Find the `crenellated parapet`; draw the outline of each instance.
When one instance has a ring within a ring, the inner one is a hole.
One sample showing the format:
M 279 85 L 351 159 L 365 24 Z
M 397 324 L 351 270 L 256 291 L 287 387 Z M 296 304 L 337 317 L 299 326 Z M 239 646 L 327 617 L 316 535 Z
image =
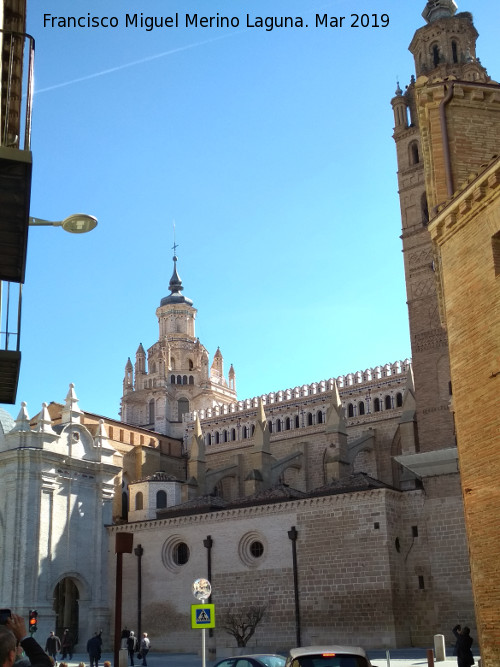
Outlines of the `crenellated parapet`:
M 382 366 L 378 366 L 324 380 L 264 394 L 232 403 L 218 405 L 197 411 L 186 413 L 184 419 L 188 422 L 193 421 L 197 414 L 201 420 L 210 419 L 255 410 L 261 401 L 264 406 L 272 406 L 280 403 L 295 402 L 305 398 L 309 399 L 333 391 L 336 382 L 341 396 L 353 388 L 366 388 L 371 385 L 376 385 L 389 378 L 405 376 L 410 368 L 411 360 L 407 359 Z
M 348 426 L 362 425 L 388 417 L 387 410 L 395 417 L 400 414 L 411 365 L 411 360 L 400 361 L 316 382 L 265 394 L 225 405 L 219 404 L 202 410 L 189 412 L 182 416 L 186 430 L 192 429 L 195 418 L 199 418 L 206 446 L 247 441 L 253 437 L 260 404 L 263 406 L 272 438 L 296 437 L 298 429 L 306 429 L 310 432 L 324 430 L 332 400 L 337 390 L 341 404 L 341 408 Z

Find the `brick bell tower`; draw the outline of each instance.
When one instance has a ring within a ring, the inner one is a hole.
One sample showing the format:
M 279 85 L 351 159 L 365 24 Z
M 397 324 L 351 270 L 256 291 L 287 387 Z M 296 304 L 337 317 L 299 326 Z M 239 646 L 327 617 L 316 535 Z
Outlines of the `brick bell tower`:
M 395 124 L 393 137 L 396 143 L 398 170 L 398 181 L 402 221 L 402 239 L 415 387 L 417 403 L 418 447 L 421 452 L 451 447 L 455 444 L 453 416 L 450 410 L 451 389 L 447 335 L 440 322 L 431 238 L 427 228 L 434 207 L 444 200 L 437 201 L 435 183 L 445 176 L 445 168 L 436 163 L 425 169 L 423 155 L 426 128 L 419 127 L 418 110 L 418 91 L 422 81 L 427 83 L 448 81 L 489 81 L 487 74 L 476 57 L 475 47 L 478 35 L 469 12 L 458 13 L 454 0 L 429 0 L 422 14 L 427 24 L 416 31 L 409 48 L 414 57 L 417 81 L 413 75 L 404 93 L 397 85 L 396 95 L 391 102 L 394 112 Z

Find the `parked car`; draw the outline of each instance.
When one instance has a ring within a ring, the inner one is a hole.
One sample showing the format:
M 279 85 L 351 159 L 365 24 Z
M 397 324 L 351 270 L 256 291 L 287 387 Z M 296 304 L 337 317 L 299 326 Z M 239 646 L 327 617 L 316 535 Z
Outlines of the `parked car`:
M 214 667 L 285 667 L 285 657 L 274 654 L 250 654 L 225 658 L 215 663 Z
M 368 659 L 364 650 L 359 647 L 331 645 L 329 646 L 314 646 L 295 648 L 291 649 L 286 661 L 286 667 L 373 667 Z

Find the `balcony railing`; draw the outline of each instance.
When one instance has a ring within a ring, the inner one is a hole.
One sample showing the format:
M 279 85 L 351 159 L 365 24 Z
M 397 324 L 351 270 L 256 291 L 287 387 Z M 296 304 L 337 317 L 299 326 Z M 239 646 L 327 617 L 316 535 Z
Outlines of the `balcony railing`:
M 21 361 L 20 338 L 22 288 L 25 277 L 26 258 L 31 190 L 32 163 L 31 158 L 31 133 L 34 57 L 34 40 L 30 35 L 0 29 L 0 270 L 0 403 L 15 403 Z
M 34 53 L 35 43 L 33 37 L 25 33 L 10 32 L 0 29 L 0 43 L 1 91 L 0 118 L 1 122 L 0 139 L 0 146 L 15 148 L 29 151 L 31 140 L 31 125 L 34 79 Z

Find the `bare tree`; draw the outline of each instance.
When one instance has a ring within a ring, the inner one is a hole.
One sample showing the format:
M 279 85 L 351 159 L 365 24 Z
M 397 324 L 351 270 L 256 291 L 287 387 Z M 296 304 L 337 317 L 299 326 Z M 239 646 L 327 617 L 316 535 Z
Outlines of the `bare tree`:
M 225 631 L 236 639 L 238 647 L 245 647 L 250 639 L 254 634 L 257 626 L 264 616 L 266 610 L 266 606 L 251 606 L 235 611 L 229 611 L 222 615 L 222 620 L 219 624 Z

